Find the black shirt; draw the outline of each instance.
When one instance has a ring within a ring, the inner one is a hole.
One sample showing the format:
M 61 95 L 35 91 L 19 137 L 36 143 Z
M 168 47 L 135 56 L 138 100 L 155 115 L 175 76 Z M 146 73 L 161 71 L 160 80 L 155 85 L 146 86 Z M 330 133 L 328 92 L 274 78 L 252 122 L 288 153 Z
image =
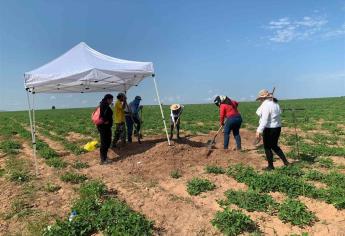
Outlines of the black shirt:
M 112 109 L 111 109 L 109 104 L 105 101 L 101 101 L 100 106 L 100 117 L 103 118 L 104 122 L 108 122 L 108 124 L 102 124 L 103 127 L 104 125 L 112 127 L 113 123 L 113 113 Z

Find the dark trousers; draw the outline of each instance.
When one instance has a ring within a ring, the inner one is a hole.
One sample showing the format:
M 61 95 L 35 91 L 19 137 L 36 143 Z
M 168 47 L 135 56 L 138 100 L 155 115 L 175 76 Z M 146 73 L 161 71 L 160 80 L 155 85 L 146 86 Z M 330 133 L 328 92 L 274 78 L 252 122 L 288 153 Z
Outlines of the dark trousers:
M 100 135 L 101 144 L 100 149 L 100 157 L 101 161 L 103 161 L 107 160 L 108 156 L 107 158 L 108 149 L 110 148 L 112 135 L 111 126 L 105 125 L 100 125 L 97 127 Z
M 237 149 L 241 149 L 241 145 L 240 128 L 242 123 L 242 119 L 240 115 L 239 115 L 237 116 L 236 116 L 228 118 L 227 119 L 224 125 L 224 149 L 228 149 L 230 136 L 231 130 L 233 133 L 233 135 L 236 142 Z
M 123 145 L 126 143 L 126 127 L 125 123 L 115 123 L 115 127 L 113 143 L 113 147 L 116 147 L 117 142 L 120 140 L 121 140 Z
M 128 142 L 132 142 L 133 128 L 134 124 L 136 124 L 136 132 L 139 136 L 140 127 L 141 129 L 140 122 L 140 121 L 138 117 L 136 116 L 130 117 L 132 116 L 125 116 L 126 120 L 127 132 Z
M 272 150 L 277 154 L 284 163 L 287 166 L 288 162 L 285 156 L 285 155 L 281 149 L 278 145 L 278 141 L 280 136 L 281 131 L 281 127 L 277 127 L 279 128 L 265 128 L 263 134 L 263 140 L 265 152 L 269 167 L 273 167 L 273 154 Z
M 179 134 L 180 130 L 180 119 L 176 118 L 175 119 L 174 117 L 176 126 L 177 136 L 178 140 L 180 138 Z M 172 118 L 171 117 L 170 124 L 170 139 L 174 138 L 173 137 L 174 123 L 174 121 L 172 120 L 173 118 Z

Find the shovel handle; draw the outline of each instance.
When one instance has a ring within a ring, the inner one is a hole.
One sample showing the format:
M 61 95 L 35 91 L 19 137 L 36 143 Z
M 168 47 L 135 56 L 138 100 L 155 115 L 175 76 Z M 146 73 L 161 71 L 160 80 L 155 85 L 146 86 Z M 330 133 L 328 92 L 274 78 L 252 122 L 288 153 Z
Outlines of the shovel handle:
M 224 125 L 220 126 L 220 127 L 214 137 L 213 140 L 214 141 L 221 130 L 222 130 L 223 126 Z

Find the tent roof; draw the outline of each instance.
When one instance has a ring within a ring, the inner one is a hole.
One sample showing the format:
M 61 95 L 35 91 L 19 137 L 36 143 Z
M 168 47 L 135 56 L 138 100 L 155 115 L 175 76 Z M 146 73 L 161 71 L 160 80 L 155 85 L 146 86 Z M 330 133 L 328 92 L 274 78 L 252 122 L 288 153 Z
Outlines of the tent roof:
M 31 92 L 40 93 L 63 93 L 117 91 L 127 91 L 130 87 L 138 85 L 145 77 L 154 75 L 154 71 L 152 62 L 142 62 L 123 60 L 108 56 L 90 48 L 86 43 L 82 42 L 77 45 L 59 57 L 48 63 L 36 69 L 24 74 L 25 88 Z

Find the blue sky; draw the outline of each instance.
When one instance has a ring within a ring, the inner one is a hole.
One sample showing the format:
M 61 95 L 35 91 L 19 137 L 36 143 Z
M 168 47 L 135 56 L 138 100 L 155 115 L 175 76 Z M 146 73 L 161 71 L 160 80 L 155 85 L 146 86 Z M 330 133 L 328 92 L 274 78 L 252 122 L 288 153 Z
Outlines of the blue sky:
M 273 0 L 255 1 L 173 0 L 130 0 L 112 1 L 108 0 L 86 1 L 79 0 L 39 1 L 0 0 L 0 110 L 18 110 L 26 108 L 26 96 L 23 83 L 23 73 L 39 67 L 63 53 L 81 41 L 85 42 L 93 48 L 105 54 L 123 59 L 153 62 L 162 99 L 165 104 L 175 103 L 208 103 L 215 94 L 224 94 L 241 101 L 252 100 L 260 89 L 276 87 L 276 95 L 280 98 L 294 98 L 340 96 L 345 96 L 345 1 L 335 0 L 330 1 L 304 0 L 277 1 Z M 96 106 L 102 94 L 38 94 L 37 98 L 38 108 L 48 108 L 55 104 L 58 108 Z M 142 95 L 144 104 L 156 104 L 152 79 L 149 78 L 128 93 L 130 98 L 138 94 Z

